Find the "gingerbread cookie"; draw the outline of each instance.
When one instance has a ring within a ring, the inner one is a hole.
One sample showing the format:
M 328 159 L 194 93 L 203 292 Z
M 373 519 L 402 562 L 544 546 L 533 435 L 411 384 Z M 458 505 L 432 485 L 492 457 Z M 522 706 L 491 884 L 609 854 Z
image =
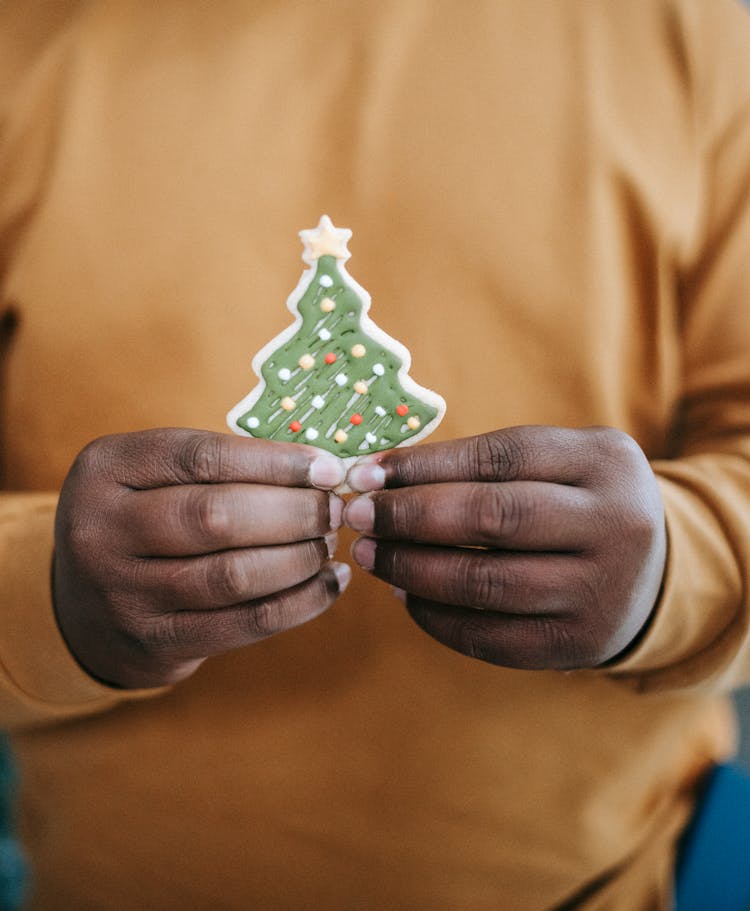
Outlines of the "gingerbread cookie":
M 264 346 L 253 358 L 252 367 L 261 382 L 226 415 L 229 427 L 238 434 L 260 438 L 304 443 L 324 449 L 350 462 L 363 455 L 417 442 L 435 430 L 445 412 L 445 402 L 440 395 L 416 384 L 408 375 L 411 359 L 408 349 L 380 329 L 368 316 L 371 296 L 348 275 L 344 265 L 350 254 L 346 247 L 352 231 L 336 228 L 325 214 L 316 228 L 299 232 L 305 246 L 303 259 L 309 266 L 286 303 L 296 321 Z

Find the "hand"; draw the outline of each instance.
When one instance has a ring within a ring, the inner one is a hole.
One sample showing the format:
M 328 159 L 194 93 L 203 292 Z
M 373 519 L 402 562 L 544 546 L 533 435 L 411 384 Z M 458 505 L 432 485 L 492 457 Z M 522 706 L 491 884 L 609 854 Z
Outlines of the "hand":
M 627 649 L 645 625 L 658 597 L 665 563 L 666 536 L 660 492 L 645 455 L 630 437 L 609 427 L 578 430 L 527 425 L 462 440 L 398 449 L 366 458 L 350 469 L 348 482 L 355 491 L 376 491 L 350 501 L 344 512 L 345 524 L 372 537 L 358 539 L 352 554 L 364 568 L 408 593 L 407 607 L 414 620 L 434 638 L 460 652 L 495 664 L 521 668 L 578 668 L 598 666 Z
M 207 656 L 232 650 L 304 623 L 322 613 L 347 585 L 350 571 L 345 564 L 331 564 L 326 536 L 339 526 L 343 501 L 327 491 L 343 482 L 344 464 L 331 455 L 306 447 L 183 429 L 163 429 L 102 438 L 88 445 L 77 458 L 63 486 L 56 518 L 53 587 L 58 624 L 76 660 L 96 678 L 118 687 L 151 687 L 173 683 L 191 674 Z

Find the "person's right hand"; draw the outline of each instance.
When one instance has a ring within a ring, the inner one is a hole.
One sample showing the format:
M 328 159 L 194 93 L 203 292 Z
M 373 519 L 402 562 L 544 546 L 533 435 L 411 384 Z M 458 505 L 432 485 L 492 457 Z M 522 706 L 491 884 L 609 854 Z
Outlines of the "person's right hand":
M 244 646 L 308 621 L 325 611 L 349 582 L 349 566 L 329 562 L 330 533 L 339 527 L 343 502 L 329 491 L 344 481 L 344 464 L 333 456 L 310 447 L 183 429 L 163 429 L 105 437 L 92 442 L 79 454 L 64 483 L 56 516 L 53 591 L 58 624 L 71 652 L 84 669 L 102 682 L 129 689 L 170 684 L 190 675 L 206 657 Z

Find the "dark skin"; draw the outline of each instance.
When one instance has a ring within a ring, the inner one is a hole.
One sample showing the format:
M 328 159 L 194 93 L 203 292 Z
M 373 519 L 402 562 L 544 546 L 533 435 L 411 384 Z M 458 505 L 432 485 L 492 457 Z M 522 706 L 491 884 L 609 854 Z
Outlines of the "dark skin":
M 467 439 L 398 449 L 367 458 L 350 471 L 348 481 L 355 490 L 372 491 L 350 501 L 343 514 L 347 524 L 368 535 L 355 542 L 353 555 L 367 570 L 407 592 L 407 609 L 416 622 L 437 640 L 458 651 L 495 664 L 523 668 L 580 668 L 600 666 L 629 647 L 647 622 L 657 598 L 665 564 L 666 538 L 660 493 L 646 457 L 629 436 L 607 428 L 576 430 L 546 427 L 516 427 Z M 309 447 L 185 430 L 158 430 L 102 438 L 83 449 L 66 479 L 58 506 L 53 584 L 58 622 L 73 655 L 95 677 L 114 686 L 133 688 L 171 684 L 192 674 L 206 657 L 239 648 L 304 623 L 325 611 L 348 583 L 347 567 L 329 562 L 330 532 L 339 525 L 341 501 L 327 492 L 344 481 L 342 463 Z
M 400 449 L 370 457 L 349 473 L 349 482 L 355 490 L 376 491 L 351 501 L 344 512 L 344 522 L 369 536 L 356 541 L 352 554 L 368 571 L 406 592 L 407 609 L 417 624 L 437 640 L 461 653 L 499 665 L 532 669 L 589 668 L 604 664 L 627 650 L 647 623 L 660 591 L 666 556 L 666 536 L 660 491 L 646 457 L 630 436 L 607 427 L 577 430 L 541 426 L 511 428 L 467 439 Z
M 53 585 L 58 623 L 72 653 L 87 671 L 103 682 L 127 689 L 171 684 L 192 674 L 206 657 L 245 646 L 313 619 L 329 607 L 348 582 L 349 567 L 330 563 L 331 534 L 339 525 L 343 502 L 328 491 L 344 481 L 344 466 L 339 460 L 311 448 L 190 430 L 166 429 L 106 437 L 93 442 L 78 456 L 64 483 L 57 512 Z

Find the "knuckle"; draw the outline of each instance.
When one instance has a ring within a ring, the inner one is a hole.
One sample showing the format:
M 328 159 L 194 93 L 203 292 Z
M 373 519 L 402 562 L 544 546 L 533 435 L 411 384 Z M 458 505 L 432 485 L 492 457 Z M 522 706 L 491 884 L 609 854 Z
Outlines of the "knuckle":
M 108 590 L 130 571 L 119 535 L 121 531 L 122 520 L 116 513 L 112 501 L 107 504 L 109 508 L 103 508 L 101 502 L 84 489 L 76 497 L 62 496 L 55 519 L 55 550 L 57 555 L 76 567 L 77 572 L 90 580 L 98 580 L 104 591 Z
M 607 534 L 602 540 L 609 543 L 611 548 L 617 554 L 624 555 L 628 553 L 639 554 L 649 549 L 664 532 L 664 520 L 663 507 L 656 483 L 646 485 L 637 482 L 626 485 L 601 506 L 601 520 Z
M 589 568 L 581 570 L 573 580 L 569 579 L 565 596 L 556 604 L 548 605 L 556 615 L 538 618 L 541 623 L 540 635 L 547 664 L 561 669 L 591 666 L 598 663 L 602 637 L 606 635 L 607 618 L 605 582 L 600 573 Z
M 224 443 L 220 434 L 197 433 L 188 436 L 179 447 L 176 455 L 177 463 L 186 475 L 197 483 L 209 483 L 220 477 L 224 451 Z
M 158 657 L 167 651 L 168 643 L 164 635 L 162 614 L 148 611 L 140 602 L 118 593 L 109 596 L 106 605 L 108 625 L 111 636 L 119 643 L 120 648 L 125 648 L 130 654 L 148 657 Z
M 637 442 L 628 434 L 617 428 L 607 426 L 592 428 L 593 440 L 600 459 L 608 465 L 615 464 L 619 465 L 637 463 L 644 459 L 643 453 Z
M 71 468 L 70 475 L 78 475 L 87 478 L 98 475 L 107 461 L 107 453 L 111 447 L 111 437 L 105 436 L 96 439 L 88 443 L 77 455 Z
M 522 472 L 525 456 L 522 446 L 512 435 L 506 432 L 494 432 L 474 437 L 473 458 L 473 476 L 479 480 L 487 481 L 498 480 L 510 480 L 516 478 Z
M 382 535 L 390 535 L 399 536 L 421 526 L 421 511 L 419 498 L 414 491 L 409 489 L 395 493 L 386 495 L 382 494 L 373 496 L 373 502 L 375 509 L 375 533 Z
M 83 506 L 95 512 L 102 512 L 101 501 L 102 496 L 111 495 L 117 488 L 116 482 L 112 483 L 116 474 L 117 451 L 112 442 L 116 437 L 102 437 L 88 443 L 76 456 L 67 473 L 61 492 L 60 504 L 76 510 Z
M 211 487 L 205 488 L 196 488 L 188 502 L 189 515 L 184 517 L 189 528 L 196 525 L 203 539 L 208 541 L 225 540 L 232 527 L 233 518 L 231 509 L 225 498 L 221 496 Z
M 196 647 L 196 643 L 200 641 L 198 623 L 195 618 L 180 614 L 168 614 L 152 620 L 143 630 L 138 642 L 138 657 L 137 664 L 140 668 L 141 674 L 145 674 L 143 686 L 158 686 L 169 685 L 177 682 L 193 670 L 200 661 L 199 657 L 201 649 Z
M 486 567 L 482 567 L 474 572 L 474 576 L 471 582 L 471 604 L 482 609 L 486 609 L 491 608 L 497 602 L 498 596 L 498 590 L 496 582 L 493 576 Z
M 248 581 L 252 574 L 252 568 L 247 564 L 252 563 L 252 558 L 247 555 L 241 558 L 233 554 L 225 554 L 215 565 L 207 580 L 210 600 L 224 604 L 232 604 L 241 602 L 245 599 L 248 587 Z
M 328 560 L 328 555 L 326 543 L 323 538 L 316 538 L 294 545 L 289 552 L 289 559 L 285 569 L 284 574 L 287 580 L 286 584 L 298 584 L 307 580 L 316 575 Z M 283 584 L 275 587 L 283 588 Z
M 472 494 L 472 507 L 476 518 L 478 535 L 483 542 L 490 545 L 499 541 L 506 541 L 515 538 L 520 530 L 522 519 L 522 512 L 518 498 L 509 487 L 501 487 L 497 485 L 485 485 Z
M 524 666 L 531 668 L 556 668 L 560 669 L 571 668 L 579 665 L 579 654 L 581 645 L 570 624 L 558 618 L 535 616 L 527 618 L 526 629 L 528 663 Z
M 486 631 L 476 623 L 470 622 L 465 622 L 460 625 L 457 638 L 461 652 L 474 659 L 494 664 L 496 660 L 496 650 Z
M 623 534 L 639 551 L 644 548 L 649 548 L 659 535 L 662 522 L 661 513 L 652 508 L 641 497 L 631 499 L 625 521 L 623 521 Z
M 175 560 L 177 561 L 166 561 L 158 570 L 154 579 L 150 581 L 148 588 L 164 610 L 172 608 L 202 607 L 211 600 L 209 581 L 211 577 L 210 571 L 194 567 L 191 561 Z
M 580 644 L 569 625 L 559 620 L 552 621 L 548 618 L 541 618 L 537 624 L 537 632 L 541 647 L 541 653 L 545 666 L 554 666 L 567 665 L 571 660 L 576 664 Z
M 275 600 L 263 600 L 250 605 L 243 613 L 243 619 L 248 634 L 254 640 L 264 639 L 284 629 L 283 617 L 285 616 L 285 604 L 287 600 L 284 596 Z
M 496 567 L 489 560 L 475 559 L 473 555 L 467 555 L 459 559 L 458 566 L 460 593 L 463 602 L 477 608 L 485 610 L 493 607 L 502 600 L 502 586 L 500 574 L 496 572 Z
M 100 536 L 94 516 L 87 512 L 77 512 L 79 513 L 68 514 L 61 519 L 58 513 L 57 530 L 58 544 L 64 544 L 65 548 L 78 564 L 85 565 L 91 563 L 93 554 L 98 554 L 96 562 L 101 562 L 102 557 Z
M 425 570 L 424 564 L 419 560 L 413 559 L 409 552 L 398 546 L 384 546 L 380 544 L 376 551 L 376 574 L 381 577 L 407 590 L 412 590 L 419 581 Z
M 434 467 L 428 455 L 429 447 L 411 446 L 392 450 L 383 457 L 380 463 L 385 470 L 388 478 L 387 487 L 392 488 L 399 488 L 426 481 L 430 479 L 434 471 Z
M 151 622 L 143 623 L 141 617 L 130 632 L 133 637 L 137 639 L 142 650 L 152 658 L 158 660 L 181 645 L 183 640 L 175 614 L 168 614 L 151 618 Z

